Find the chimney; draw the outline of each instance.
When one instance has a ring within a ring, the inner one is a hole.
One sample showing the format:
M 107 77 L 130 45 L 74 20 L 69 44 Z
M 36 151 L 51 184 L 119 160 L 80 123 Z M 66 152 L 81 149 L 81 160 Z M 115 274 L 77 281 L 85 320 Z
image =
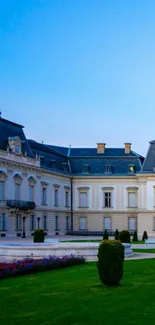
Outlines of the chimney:
M 97 143 L 97 153 L 104 153 L 105 151 L 105 147 L 106 143 Z
M 131 150 L 131 143 L 125 143 L 125 154 L 130 154 Z

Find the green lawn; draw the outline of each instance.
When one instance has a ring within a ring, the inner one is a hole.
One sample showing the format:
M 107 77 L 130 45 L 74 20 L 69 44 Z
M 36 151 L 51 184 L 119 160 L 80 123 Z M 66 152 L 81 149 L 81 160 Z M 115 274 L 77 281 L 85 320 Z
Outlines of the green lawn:
M 78 240 L 64 240 L 60 242 L 67 242 L 65 243 L 70 242 L 97 242 L 95 243 L 100 242 L 103 240 L 96 240 L 98 239 L 94 240 L 96 239 L 88 240 L 80 240 L 76 239 Z M 144 244 L 145 242 L 141 240 L 142 241 L 134 242 L 131 241 L 132 244 Z
M 85 265 L 33 275 L 25 276 L 18 278 L 12 278 L 0 281 L 0 324 L 3 325 L 52 325 L 87 325 L 113 325 L 117 324 L 122 325 L 153 325 L 155 321 L 155 259 L 148 260 L 132 260 L 124 262 L 124 277 L 120 287 L 114 287 L 108 288 L 103 286 L 99 281 L 95 263 L 89 263 Z
M 144 249 L 146 248 L 142 249 L 133 249 L 134 252 L 149 253 L 155 253 L 155 248 L 153 249 L 154 248 L 150 249 Z

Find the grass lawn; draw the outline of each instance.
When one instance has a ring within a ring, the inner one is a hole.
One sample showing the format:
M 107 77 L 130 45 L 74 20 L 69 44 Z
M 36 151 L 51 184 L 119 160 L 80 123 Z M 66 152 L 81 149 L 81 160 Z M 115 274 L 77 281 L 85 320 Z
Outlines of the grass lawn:
M 96 239 L 88 240 L 80 240 L 76 239 L 78 240 L 64 240 L 60 242 L 67 242 L 65 243 L 70 242 L 97 242 L 95 243 L 100 242 L 103 240 L 96 240 L 98 239 L 94 240 Z M 144 244 L 145 242 L 141 240 L 142 241 L 134 242 L 131 241 L 132 244 Z
M 142 249 L 133 249 L 134 252 L 149 253 L 155 253 L 155 248 L 153 249 L 154 248 L 150 249 L 144 249 L 146 248 Z
M 87 325 L 113 325 L 117 324 L 122 325 L 153 325 L 155 321 L 155 260 L 142 260 L 126 261 L 124 264 L 124 277 L 120 287 L 104 287 L 99 281 L 95 263 L 89 263 L 85 265 L 75 267 L 16 278 L 12 278 L 0 281 L 0 324 L 3 325 L 52 325 Z

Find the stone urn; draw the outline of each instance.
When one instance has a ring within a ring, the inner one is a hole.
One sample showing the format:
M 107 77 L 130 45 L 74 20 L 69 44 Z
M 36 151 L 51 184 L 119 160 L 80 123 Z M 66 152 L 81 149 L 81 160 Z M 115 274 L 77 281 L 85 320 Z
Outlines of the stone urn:
M 133 255 L 133 251 L 131 247 L 131 244 L 129 243 L 122 243 L 122 245 L 123 245 L 125 249 L 124 254 L 125 252 L 125 258 L 132 257 Z

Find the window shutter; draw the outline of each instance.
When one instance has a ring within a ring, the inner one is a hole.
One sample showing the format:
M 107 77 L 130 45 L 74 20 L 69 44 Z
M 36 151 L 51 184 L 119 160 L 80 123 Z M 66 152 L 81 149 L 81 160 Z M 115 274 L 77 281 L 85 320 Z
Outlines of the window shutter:
M 131 217 L 129 219 L 129 230 L 135 230 L 136 228 L 136 219 Z
M 86 218 L 84 217 L 80 217 L 80 230 L 85 230 L 86 228 Z
M 79 203 L 80 207 L 87 207 L 87 192 L 82 192 L 79 194 L 79 198 L 80 202 L 79 201 L 80 205 Z
M 109 230 L 111 230 L 111 218 L 109 217 L 105 217 L 104 220 L 104 229 Z
M 129 204 L 129 207 L 136 207 L 136 193 L 134 192 L 130 192 L 128 193 L 129 197 L 128 195 L 129 199 L 129 203 L 128 201 Z

